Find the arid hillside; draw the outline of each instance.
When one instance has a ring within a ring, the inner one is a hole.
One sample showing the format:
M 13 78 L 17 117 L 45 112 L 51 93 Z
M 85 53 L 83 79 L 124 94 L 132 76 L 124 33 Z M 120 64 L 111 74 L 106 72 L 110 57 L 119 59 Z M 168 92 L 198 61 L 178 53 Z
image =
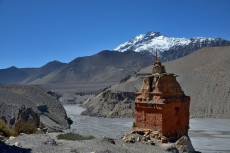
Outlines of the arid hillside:
M 0 84 L 28 84 L 33 81 L 37 79 L 41 78 L 56 70 L 65 65 L 65 63 L 62 63 L 58 61 L 52 61 L 39 68 L 18 68 L 14 66 L 11 67 L 6 69 L 0 69 Z
M 177 79 L 185 93 L 185 94 L 190 96 L 191 98 L 190 112 L 192 117 L 202 117 L 225 118 L 230 118 L 230 72 L 230 46 L 226 47 L 210 47 L 201 49 L 189 55 L 179 59 L 172 61 L 164 63 L 163 64 L 166 68 L 166 72 L 171 73 L 178 75 Z M 87 108 L 83 114 L 95 116 L 112 117 L 133 117 L 133 111 L 130 111 L 133 109 L 134 92 L 140 90 L 141 84 L 141 76 L 148 74 L 152 72 L 152 65 L 143 69 L 137 73 L 133 76 L 118 84 L 114 85 L 85 102 L 83 106 Z M 120 99 L 116 100 L 116 96 L 114 95 L 119 95 Z M 119 113 L 120 110 L 122 110 L 123 114 Z M 127 96 L 121 96 L 123 95 L 129 95 Z M 133 96 L 130 96 L 131 93 Z M 130 94 L 123 94 L 128 93 Z
M 132 74 L 138 70 L 149 65 L 151 65 L 152 61 L 152 57 L 147 56 L 131 51 L 124 52 L 110 51 L 102 51 L 97 54 L 90 56 L 84 57 L 80 57 L 75 59 L 66 65 L 55 71 L 43 77 L 30 82 L 30 84 L 38 84 L 44 86 L 49 89 L 56 91 L 60 91 L 71 92 L 71 91 L 80 92 L 84 91 L 85 92 L 90 91 L 90 92 L 99 90 L 107 86 L 118 83 L 122 79 L 128 75 Z
M 9 127 L 14 127 L 17 122 L 21 120 L 26 121 L 32 118 L 39 126 L 40 120 L 50 131 L 55 130 L 63 130 L 69 128 L 69 120 L 67 117 L 66 112 L 62 104 L 53 96 L 51 96 L 51 92 L 44 89 L 38 86 L 18 85 L 0 85 L 0 119 L 6 122 Z

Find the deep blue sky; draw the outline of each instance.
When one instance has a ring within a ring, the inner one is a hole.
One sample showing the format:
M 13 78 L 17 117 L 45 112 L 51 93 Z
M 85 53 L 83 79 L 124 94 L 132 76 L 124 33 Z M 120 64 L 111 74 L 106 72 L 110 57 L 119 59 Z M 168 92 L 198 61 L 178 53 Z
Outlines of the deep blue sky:
M 184 37 L 188 38 L 201 36 L 206 37 L 221 37 L 230 41 L 230 0 L 0 0 L 0 68 L 6 68 L 11 66 L 22 67 L 39 67 L 53 60 L 58 60 L 62 62 L 69 62 L 77 57 L 93 55 L 102 50 L 111 50 L 121 44 L 137 35 L 145 33 L 149 31 L 160 32 L 164 35 L 174 37 Z

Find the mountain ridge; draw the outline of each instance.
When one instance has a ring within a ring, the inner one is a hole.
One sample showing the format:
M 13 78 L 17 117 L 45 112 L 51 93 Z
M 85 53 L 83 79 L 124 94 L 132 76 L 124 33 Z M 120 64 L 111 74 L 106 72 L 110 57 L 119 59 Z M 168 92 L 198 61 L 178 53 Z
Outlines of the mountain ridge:
M 42 77 L 52 72 L 66 64 L 55 60 L 50 62 L 49 62 L 41 67 L 39 68 L 18 68 L 14 66 L 4 69 L 0 69 L 0 84 L 26 84 L 37 78 Z
M 149 33 L 139 35 L 120 45 L 115 48 L 114 50 L 122 52 L 124 52 L 128 50 L 132 50 L 138 52 L 147 51 L 152 54 L 156 53 L 155 52 L 155 49 L 157 49 L 160 55 L 161 62 L 162 61 L 167 61 L 179 58 L 189 54 L 201 48 L 207 47 L 211 47 L 226 46 L 230 45 L 230 41 L 229 40 L 225 40 L 221 38 L 210 38 L 200 37 L 184 38 L 168 37 L 164 35 L 163 35 L 159 32 L 147 32 Z
M 0 70 L 0 84 L 32 84 L 41 85 L 51 90 L 60 91 L 63 89 L 69 92 L 83 92 L 87 89 L 87 92 L 94 92 L 101 89 L 116 83 L 137 71 L 145 66 L 151 65 L 154 61 L 154 55 L 153 45 L 158 48 L 160 56 L 159 59 L 163 62 L 168 61 L 182 57 L 191 53 L 198 49 L 208 46 L 221 46 L 230 45 L 230 41 L 224 40 L 220 38 L 206 38 L 202 37 L 186 39 L 188 38 L 182 38 L 168 37 L 163 35 L 159 32 L 148 32 L 147 34 L 143 34 L 133 38 L 128 46 L 128 50 L 124 51 L 117 51 L 105 50 L 93 55 L 89 56 L 75 58 L 75 59 L 68 63 L 63 63 L 56 61 L 50 62 L 40 68 L 19 68 L 13 67 L 6 69 Z M 140 50 L 136 53 L 134 48 L 139 46 L 144 47 L 145 50 Z M 152 43 L 154 39 L 155 43 Z M 162 50 L 162 45 L 164 50 Z
M 88 85 L 90 86 L 94 84 L 100 88 L 95 89 L 97 90 L 118 82 L 125 77 L 148 65 L 152 64 L 152 58 L 132 51 L 122 53 L 122 52 L 113 51 L 105 50 L 91 56 L 81 57 L 76 58 L 72 61 L 66 65 L 44 77 L 40 79 L 35 80 L 30 84 L 36 84 L 45 85 L 49 84 L 50 86 L 59 84 L 59 87 L 62 83 L 62 87 L 67 86 L 75 86 L 74 89 L 80 88 L 84 88 Z M 80 84 L 84 84 L 85 87 L 76 87 Z

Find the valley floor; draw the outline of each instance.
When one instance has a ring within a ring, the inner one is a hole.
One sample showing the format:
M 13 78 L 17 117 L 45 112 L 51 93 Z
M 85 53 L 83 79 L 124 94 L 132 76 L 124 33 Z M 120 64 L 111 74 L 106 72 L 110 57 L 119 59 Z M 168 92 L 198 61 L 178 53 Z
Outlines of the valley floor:
M 126 143 L 123 141 L 119 139 L 110 139 L 102 137 L 93 139 L 91 140 L 71 141 L 67 140 L 57 140 L 56 136 L 61 133 L 50 133 L 46 134 L 33 134 L 29 135 L 25 134 L 21 135 L 14 139 L 7 142 L 6 143 L 10 145 L 14 145 L 15 143 L 19 143 L 21 147 L 26 149 L 27 147 L 27 152 L 36 153 L 68 153 L 72 152 L 87 153 L 126 153 L 163 153 L 170 152 L 166 150 L 170 150 L 172 144 L 166 144 L 162 145 L 158 144 L 154 145 L 146 144 L 142 142 L 130 143 Z M 2 153 L 1 151 L 0 149 L 0 153 Z
M 200 118 L 190 118 L 190 123 L 189 136 L 196 151 L 200 151 L 203 153 L 211 153 L 215 152 L 228 153 L 230 152 L 230 119 L 222 119 Z M 126 133 L 131 131 L 134 120 L 133 118 L 110 118 L 92 117 L 79 115 L 84 109 L 78 105 L 64 105 L 68 116 L 73 120 L 73 125 L 72 123 L 70 132 L 86 135 L 86 134 L 91 135 L 98 137 L 104 136 L 112 138 L 117 139 L 121 137 Z

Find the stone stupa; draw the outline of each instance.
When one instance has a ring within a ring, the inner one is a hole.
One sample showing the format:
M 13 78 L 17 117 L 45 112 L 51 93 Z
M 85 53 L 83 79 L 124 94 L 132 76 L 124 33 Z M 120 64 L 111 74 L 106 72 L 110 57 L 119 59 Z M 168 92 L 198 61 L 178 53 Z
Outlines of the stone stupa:
M 176 79 L 176 75 L 170 73 L 166 73 L 165 67 L 157 59 L 157 50 L 156 52 L 156 61 L 153 66 L 152 75 L 142 77 L 143 79 L 142 87 L 140 92 L 136 93 L 136 97 L 134 105 L 135 109 L 135 121 L 133 125 L 133 131 L 142 131 L 144 132 L 149 131 L 151 137 L 157 138 L 163 142 L 174 142 L 181 138 L 184 135 L 188 135 L 189 123 L 189 115 L 190 97 L 185 95 Z

